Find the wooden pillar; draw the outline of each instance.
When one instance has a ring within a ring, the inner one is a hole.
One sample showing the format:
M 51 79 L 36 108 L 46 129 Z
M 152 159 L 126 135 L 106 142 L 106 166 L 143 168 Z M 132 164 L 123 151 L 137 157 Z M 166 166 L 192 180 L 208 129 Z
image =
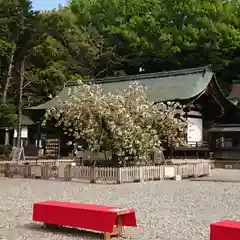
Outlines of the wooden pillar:
M 9 145 L 9 130 L 7 127 L 5 130 L 5 145 Z

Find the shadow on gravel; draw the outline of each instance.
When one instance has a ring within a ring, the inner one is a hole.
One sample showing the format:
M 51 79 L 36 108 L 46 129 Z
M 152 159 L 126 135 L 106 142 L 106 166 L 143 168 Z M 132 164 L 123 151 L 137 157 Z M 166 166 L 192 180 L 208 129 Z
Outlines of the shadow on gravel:
M 24 228 L 29 230 L 43 232 L 50 232 L 58 234 L 65 234 L 69 236 L 70 237 L 87 237 L 93 239 L 99 240 L 101 237 L 103 240 L 103 234 L 86 231 L 74 228 L 65 227 L 59 226 L 53 226 L 45 228 L 42 224 L 30 223 L 24 225 Z

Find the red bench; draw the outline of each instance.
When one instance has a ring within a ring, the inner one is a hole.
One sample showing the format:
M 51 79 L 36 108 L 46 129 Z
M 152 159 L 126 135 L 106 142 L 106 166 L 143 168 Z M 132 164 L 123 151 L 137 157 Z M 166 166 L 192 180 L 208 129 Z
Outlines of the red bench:
M 225 221 L 218 222 L 210 225 L 210 240 L 240 240 L 240 222 L 236 221 L 225 220 Z
M 67 202 L 51 201 L 47 201 L 43 202 L 35 203 L 33 207 L 33 221 L 41 222 L 46 225 L 53 225 L 73 227 L 90 230 L 98 231 L 104 233 L 104 239 L 107 240 L 111 238 L 111 236 L 120 236 L 122 233 L 122 227 L 124 226 L 137 227 L 135 213 L 134 209 L 123 209 L 116 207 L 105 206 L 101 206 L 89 204 L 83 204 Z

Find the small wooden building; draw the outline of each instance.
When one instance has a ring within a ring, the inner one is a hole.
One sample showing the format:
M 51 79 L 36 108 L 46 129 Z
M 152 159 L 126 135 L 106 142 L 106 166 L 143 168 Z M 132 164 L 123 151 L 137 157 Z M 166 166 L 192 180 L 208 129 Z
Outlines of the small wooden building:
M 29 144 L 29 139 L 31 139 L 32 131 L 31 131 L 34 127 L 35 123 L 27 116 L 23 115 L 21 115 L 21 146 L 23 146 L 23 147 Z M 11 145 L 16 146 L 17 142 L 17 129 L 13 129 L 9 128 L 7 124 L 3 123 L 2 124 L 0 130 L 0 136 L 1 136 L 0 140 L 0 144 L 3 145 Z
M 219 124 L 209 130 L 210 136 L 209 143 L 209 147 L 212 151 L 214 154 L 214 159 L 229 160 L 240 160 L 240 124 Z
M 202 143 L 208 140 L 208 131 L 215 123 L 227 123 L 231 122 L 237 111 L 237 107 L 227 98 L 223 94 L 217 82 L 215 74 L 212 71 L 210 66 L 198 68 L 146 74 L 142 74 L 127 76 L 110 77 L 106 78 L 90 80 L 89 82 L 92 82 L 102 84 L 103 89 L 108 92 L 114 92 L 125 88 L 133 82 L 136 82 L 147 87 L 148 98 L 156 102 L 165 101 L 177 101 L 186 106 L 184 117 L 190 122 L 187 133 L 187 140 L 188 144 L 198 148 L 207 146 Z M 66 100 L 68 92 L 73 92 L 77 85 L 77 82 L 67 82 L 65 86 L 58 96 L 45 103 L 38 106 L 32 107 L 28 110 L 35 116 L 37 111 L 43 115 L 46 109 L 58 106 L 58 99 Z M 52 129 L 49 131 L 42 129 L 40 138 L 56 137 L 60 139 L 61 155 L 66 155 L 67 148 L 66 143 L 69 139 L 64 138 L 61 131 Z M 186 155 L 186 148 L 181 155 Z
M 32 131 L 31 131 L 32 129 L 35 130 L 34 125 L 36 124 L 28 116 L 22 115 L 21 116 L 21 146 L 24 147 L 28 145 L 31 138 Z M 14 129 L 13 140 L 13 146 L 16 146 L 17 144 L 17 129 Z
M 231 102 L 233 107 L 231 107 L 225 115 L 222 122 L 223 124 L 215 124 L 209 131 L 209 148 L 214 154 L 214 159 L 223 160 L 240 160 L 240 113 L 239 109 L 240 105 L 240 80 L 233 80 L 232 88 L 230 94 L 228 98 Z

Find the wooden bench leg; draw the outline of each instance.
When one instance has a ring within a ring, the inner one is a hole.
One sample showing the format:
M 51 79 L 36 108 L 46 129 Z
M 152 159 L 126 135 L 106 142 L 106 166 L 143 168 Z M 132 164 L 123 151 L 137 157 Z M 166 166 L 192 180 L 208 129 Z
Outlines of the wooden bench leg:
M 116 227 L 116 231 L 118 236 L 120 236 L 122 233 L 122 216 L 118 216 L 117 218 Z
M 108 233 L 104 233 L 104 240 L 111 240 L 111 233 L 107 232 Z
M 116 226 L 113 231 L 112 233 L 104 233 L 104 240 L 110 240 L 112 236 L 118 237 L 122 235 L 122 216 L 118 216 L 116 222 Z

